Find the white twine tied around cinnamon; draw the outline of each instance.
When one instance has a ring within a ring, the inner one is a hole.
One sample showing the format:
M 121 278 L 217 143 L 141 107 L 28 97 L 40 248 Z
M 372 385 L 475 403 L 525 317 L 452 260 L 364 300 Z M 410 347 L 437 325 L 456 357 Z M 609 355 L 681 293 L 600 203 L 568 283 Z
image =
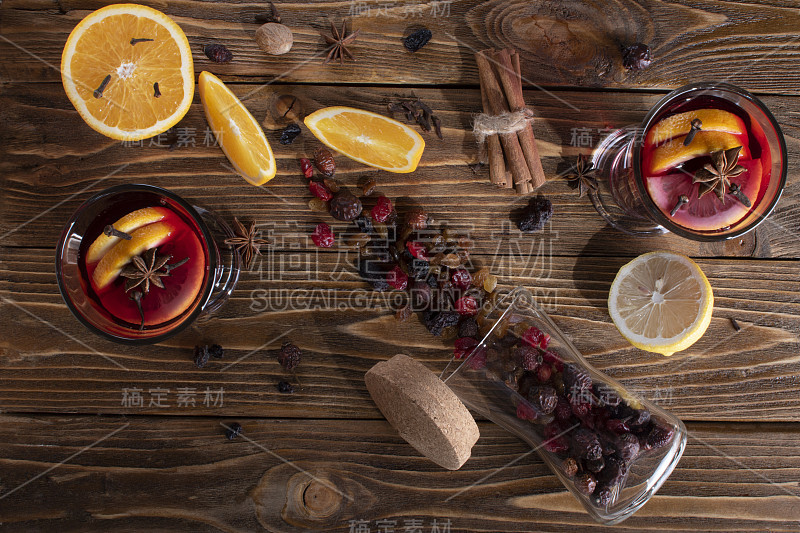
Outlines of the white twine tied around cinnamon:
M 479 114 L 474 117 L 473 127 L 473 131 L 478 143 L 482 145 L 488 136 L 495 135 L 511 134 L 523 130 L 534 118 L 534 114 L 532 110 L 525 108 L 518 111 L 512 112 L 506 112 L 499 115 L 491 115 L 484 113 Z

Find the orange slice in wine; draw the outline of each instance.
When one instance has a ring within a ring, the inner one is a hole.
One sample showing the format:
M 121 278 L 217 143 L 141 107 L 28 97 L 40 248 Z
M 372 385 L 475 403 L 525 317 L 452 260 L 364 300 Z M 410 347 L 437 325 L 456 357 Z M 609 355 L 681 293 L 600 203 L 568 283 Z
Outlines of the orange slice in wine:
M 743 136 L 719 131 L 698 131 L 689 146 L 684 146 L 685 135 L 677 137 L 653 150 L 650 160 L 649 169 L 649 174 L 659 174 L 696 157 L 705 156 L 717 151 L 730 149 L 739 146 L 743 146 L 740 156 L 740 160 L 750 159 L 746 140 Z
M 673 115 L 661 120 L 649 130 L 645 141 L 647 145 L 659 144 L 669 139 L 688 134 L 691 129 L 691 122 L 695 119 L 700 119 L 702 123 L 702 131 L 720 131 L 735 134 L 743 134 L 746 130 L 743 120 L 735 114 L 719 109 L 700 109 Z
M 131 240 L 121 240 L 117 243 L 102 257 L 92 275 L 93 280 L 96 290 L 101 290 L 114 281 L 119 275 L 123 267 L 130 262 L 134 256 L 140 255 L 148 249 L 160 246 L 167 240 L 173 230 L 172 226 L 163 222 L 156 222 L 139 228 L 131 233 Z
M 113 227 L 122 232 L 130 234 L 133 231 L 143 226 L 162 220 L 169 212 L 166 208 L 150 207 L 137 210 L 127 214 L 114 222 Z M 118 237 L 102 234 L 94 240 L 89 248 L 86 255 L 86 262 L 90 264 L 98 261 L 115 245 L 122 239 Z

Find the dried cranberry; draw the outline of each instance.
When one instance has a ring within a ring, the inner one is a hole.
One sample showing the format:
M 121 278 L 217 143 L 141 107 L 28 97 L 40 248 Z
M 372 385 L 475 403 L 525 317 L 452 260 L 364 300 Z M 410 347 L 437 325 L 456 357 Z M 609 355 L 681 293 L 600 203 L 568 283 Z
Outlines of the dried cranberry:
M 453 271 L 451 275 L 451 280 L 454 286 L 462 290 L 468 289 L 471 283 L 472 278 L 467 269 L 460 268 Z
M 376 206 L 372 208 L 371 212 L 371 216 L 374 221 L 382 223 L 386 221 L 392 212 L 393 208 L 391 201 L 385 196 L 380 196 L 377 201 Z
M 528 421 L 532 421 L 536 420 L 537 416 L 535 410 L 531 406 L 524 402 L 520 402 L 517 406 L 516 410 L 516 414 L 517 418 Z
M 543 447 L 548 451 L 555 453 L 563 453 L 569 450 L 569 442 L 565 437 L 561 436 L 548 440 L 543 443 Z
M 224 45 L 218 44 L 209 44 L 204 47 L 204 54 L 211 60 L 217 63 L 226 63 L 232 60 L 233 54 Z
M 542 362 L 542 358 L 538 350 L 534 349 L 526 345 L 522 345 L 519 349 L 518 353 L 521 354 L 522 366 L 525 370 L 532 371 L 537 371 Z
M 462 337 L 455 340 L 454 355 L 455 359 L 461 359 L 469 355 L 478 344 L 477 340 L 471 337 Z
M 312 194 L 318 198 L 322 199 L 324 201 L 328 201 L 332 199 L 333 195 L 329 188 L 324 185 L 324 184 L 319 182 L 311 181 L 309 184 L 309 188 Z
M 616 434 L 622 434 L 627 433 L 631 430 L 629 428 L 623 420 L 615 419 L 608 419 L 605 424 L 607 429 L 612 432 Z
M 554 411 L 554 414 L 557 420 L 564 421 L 569 420 L 572 415 L 572 409 L 568 400 L 563 397 L 559 397 L 557 406 Z
M 544 349 L 548 347 L 550 340 L 550 336 L 532 325 L 522 336 L 522 340 L 532 346 Z
M 313 166 L 309 158 L 300 158 L 299 163 L 301 170 L 305 177 L 309 179 L 313 177 Z
M 395 289 L 402 290 L 406 288 L 408 281 L 408 276 L 399 266 L 395 266 L 387 273 L 386 280 L 389 285 Z
M 478 370 L 486 366 L 487 355 L 487 351 L 483 349 L 478 349 L 467 362 L 467 365 L 474 370 Z
M 333 245 L 335 238 L 333 231 L 327 223 L 319 223 L 310 237 L 316 246 L 327 248 Z
M 555 352 L 549 351 L 545 351 L 542 355 L 543 361 L 553 366 L 555 370 L 559 372 L 563 371 L 564 366 L 563 362 L 559 356 Z
M 590 408 L 590 404 L 577 400 L 576 402 L 577 397 L 572 397 L 570 402 L 572 413 L 577 417 L 582 419 L 587 416 Z
M 468 296 L 463 296 L 456 301 L 456 310 L 460 315 L 467 316 L 473 316 L 477 314 L 478 310 L 478 306 L 477 302 L 474 297 Z
M 425 261 L 429 261 L 427 250 L 424 245 L 416 241 L 406 241 L 406 247 L 413 257 Z
M 551 367 L 548 365 L 540 365 L 536 372 L 537 372 L 537 377 L 540 382 L 547 382 L 551 379 L 552 373 Z

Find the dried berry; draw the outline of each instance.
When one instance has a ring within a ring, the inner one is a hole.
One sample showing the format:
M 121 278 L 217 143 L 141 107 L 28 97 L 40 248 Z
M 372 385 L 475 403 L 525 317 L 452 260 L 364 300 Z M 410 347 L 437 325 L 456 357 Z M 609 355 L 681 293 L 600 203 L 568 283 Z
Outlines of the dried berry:
M 374 178 L 367 178 L 361 185 L 361 189 L 364 196 L 369 196 L 373 193 L 375 188 L 378 184 Z
M 483 284 L 483 289 L 488 293 L 493 293 L 497 285 L 497 281 L 498 281 L 496 276 L 490 274 L 490 275 L 486 276 L 485 280 Z
M 538 350 L 526 345 L 521 345 L 516 350 L 517 356 L 521 362 L 521 366 L 526 370 L 534 372 L 538 369 L 542 362 L 541 356 Z
M 283 145 L 288 145 L 292 144 L 297 137 L 301 132 L 300 126 L 294 123 L 289 125 L 285 128 L 281 134 L 279 142 Z
M 468 317 L 459 322 L 459 337 L 477 337 L 479 333 L 477 321 L 472 317 Z
M 575 480 L 575 485 L 578 490 L 582 493 L 588 495 L 592 494 L 596 487 L 596 481 L 593 475 L 589 473 L 583 473 L 578 476 Z
M 336 219 L 344 221 L 350 221 L 356 219 L 361 213 L 363 208 L 360 200 L 347 190 L 343 189 L 336 193 L 330 203 L 330 214 Z
M 646 445 L 648 449 L 655 449 L 663 447 L 669 443 L 673 436 L 673 432 L 672 428 L 666 428 L 659 425 L 654 425 L 646 439 Z
M 330 247 L 334 244 L 335 238 L 333 231 L 327 223 L 319 223 L 310 237 L 316 246 L 326 248 Z
M 427 250 L 424 245 L 416 241 L 406 241 L 406 247 L 412 256 L 418 259 L 425 261 L 429 261 Z
M 598 490 L 594 495 L 593 501 L 594 501 L 596 505 L 604 507 L 611 503 L 613 496 L 612 490 L 607 487 Z
M 538 408 L 543 414 L 549 414 L 553 412 L 557 405 L 558 401 L 558 396 L 555 390 L 549 386 L 541 386 L 534 389 L 533 388 L 529 394 L 529 398 L 532 404 Z
M 633 414 L 627 419 L 627 423 L 632 429 L 641 428 L 645 426 L 650 422 L 651 416 L 650 411 L 643 409 L 639 410 L 634 410 Z
M 199 368 L 203 368 L 207 363 L 210 357 L 210 353 L 207 346 L 198 346 L 200 345 L 194 347 L 194 361 L 195 365 Z
M 652 61 L 650 48 L 646 44 L 640 43 L 636 43 L 623 49 L 622 52 L 623 65 L 626 69 L 634 71 L 643 70 L 650 66 Z
M 387 273 L 386 282 L 393 288 L 398 290 L 402 290 L 406 288 L 408 283 L 408 276 L 399 266 L 395 266 Z
M 454 345 L 454 359 L 461 359 L 469 355 L 473 350 L 479 343 L 478 340 L 471 337 L 463 337 L 456 339 Z
M 224 350 L 219 344 L 213 344 L 207 347 L 210 356 L 214 358 L 220 359 L 224 357 Z
M 419 208 L 414 208 L 406 213 L 405 222 L 408 227 L 415 230 L 422 230 L 427 228 L 429 220 L 428 214 L 423 210 Z
M 449 326 L 453 326 L 457 324 L 460 318 L 458 313 L 451 311 L 426 311 L 423 316 L 423 321 L 425 325 L 432 334 L 436 336 L 441 336 L 444 329 Z
M 619 436 L 616 443 L 617 452 L 622 459 L 629 462 L 633 460 L 639 453 L 640 447 L 639 439 L 634 435 L 630 433 L 626 433 Z
M 385 196 L 379 196 L 377 203 L 371 210 L 371 215 L 372 219 L 376 222 L 386 222 L 386 221 L 393 210 L 392 202 Z
M 535 326 L 531 326 L 525 330 L 521 337 L 522 341 L 532 346 L 547 349 L 550 341 L 550 337 L 548 334 L 544 333 Z
M 288 382 L 286 381 L 280 381 L 277 385 L 278 392 L 290 394 L 295 392 L 294 386 Z
M 552 375 L 552 371 L 550 365 L 540 365 L 538 369 L 536 370 L 537 378 L 540 382 L 545 383 L 551 380 Z
M 323 212 L 327 213 L 329 210 L 328 203 L 320 198 L 315 197 L 308 201 L 308 205 L 311 210 L 315 212 Z
M 605 466 L 605 461 L 602 456 L 599 459 L 589 460 L 586 461 L 586 469 L 596 474 L 601 472 Z
M 572 478 L 578 474 L 579 466 L 576 460 L 572 457 L 568 457 L 563 461 L 562 466 L 563 471 L 567 477 Z
M 627 462 L 613 455 L 605 458 L 605 466 L 602 470 L 602 472 L 598 479 L 604 487 L 614 486 L 620 483 L 627 473 L 628 469 Z
M 420 281 L 415 281 L 412 285 L 410 290 L 411 304 L 415 310 L 423 310 L 428 307 L 431 299 L 431 288 L 427 283 Z M 466 335 L 461 335 L 459 330 L 459 336 L 468 336 Z
M 568 400 L 562 396 L 558 398 L 558 402 L 554 412 L 556 419 L 562 421 L 566 421 L 570 419 L 572 415 L 572 410 L 570 404 Z
M 432 32 L 426 28 L 422 28 L 412 33 L 403 40 L 403 44 L 408 51 L 413 53 L 417 51 L 427 44 L 432 37 Z
M 327 177 L 332 177 L 335 173 L 335 163 L 331 152 L 326 148 L 318 148 L 315 153 L 314 158 L 314 164 L 320 173 Z
M 360 231 L 368 234 L 373 232 L 374 230 L 372 222 L 370 218 L 362 214 L 357 217 L 354 221 Z
M 520 402 L 517 406 L 516 411 L 516 415 L 519 419 L 528 421 L 532 421 L 536 420 L 537 416 L 535 410 L 528 404 L 524 402 Z
M 386 273 L 388 270 L 388 264 L 376 258 L 367 258 L 359 260 L 358 266 L 360 277 L 372 285 L 374 290 L 381 292 L 388 290 L 389 286 L 386 280 Z
M 599 459 L 602 455 L 602 451 L 597 434 L 590 430 L 585 428 L 578 428 L 572 435 L 572 448 L 575 454 L 587 460 L 594 460 Z
M 555 453 L 563 453 L 569 451 L 569 444 L 568 439 L 563 436 L 559 436 L 548 440 L 543 443 L 543 447 L 548 451 Z
M 611 418 L 607 420 L 605 424 L 607 429 L 613 433 L 618 434 L 623 434 L 627 433 L 631 430 L 623 420 Z
M 209 44 L 204 47 L 204 54 L 212 61 L 219 63 L 226 63 L 232 60 L 233 55 L 224 45 L 218 44 Z
M 571 395 L 579 395 L 582 390 L 590 389 L 592 385 L 592 381 L 588 374 L 576 366 L 571 364 L 565 364 L 563 371 L 563 379 L 566 390 Z
M 313 176 L 313 166 L 309 158 L 300 158 L 299 163 L 301 170 L 306 178 L 311 179 Z
M 529 204 L 523 212 L 521 217 L 517 224 L 519 229 L 524 232 L 529 233 L 541 230 L 551 218 L 553 214 L 553 206 L 549 199 L 542 197 L 536 197 L 530 200 Z
M 466 290 L 470 286 L 471 282 L 471 276 L 468 270 L 462 268 L 454 270 L 451 274 L 451 281 L 455 287 L 462 290 Z
M 564 364 L 560 357 L 554 352 L 549 350 L 542 353 L 543 361 L 553 366 L 555 370 L 559 372 L 563 371 Z
M 229 440 L 233 440 L 241 434 L 243 430 L 242 426 L 239 423 L 235 422 L 230 424 L 230 425 L 226 427 L 226 438 Z
M 309 181 L 309 189 L 313 195 L 317 197 L 324 201 L 328 201 L 333 198 L 333 194 L 327 186 L 321 182 Z
M 477 314 L 478 310 L 478 306 L 477 302 L 474 297 L 470 296 L 463 296 L 456 301 L 456 309 L 459 314 L 465 316 L 473 316 Z
M 330 178 L 324 178 L 323 181 L 324 185 L 333 193 L 339 192 L 341 188 L 339 182 L 334 179 Z
M 278 361 L 283 368 L 289 371 L 294 370 L 298 365 L 301 359 L 301 352 L 298 347 L 290 342 L 284 342 L 277 357 Z

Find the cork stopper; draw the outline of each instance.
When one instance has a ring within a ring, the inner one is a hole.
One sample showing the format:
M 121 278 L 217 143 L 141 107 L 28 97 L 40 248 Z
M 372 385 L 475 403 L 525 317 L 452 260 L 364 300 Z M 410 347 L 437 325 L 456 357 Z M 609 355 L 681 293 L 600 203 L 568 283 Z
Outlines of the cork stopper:
M 469 459 L 472 447 L 479 437 L 479 429 L 468 410 L 451 389 L 424 365 L 405 355 L 399 354 L 388 360 L 375 365 L 365 375 L 366 386 L 373 400 L 391 425 L 399 432 L 400 436 L 421 453 L 439 465 L 450 470 L 457 470 Z

